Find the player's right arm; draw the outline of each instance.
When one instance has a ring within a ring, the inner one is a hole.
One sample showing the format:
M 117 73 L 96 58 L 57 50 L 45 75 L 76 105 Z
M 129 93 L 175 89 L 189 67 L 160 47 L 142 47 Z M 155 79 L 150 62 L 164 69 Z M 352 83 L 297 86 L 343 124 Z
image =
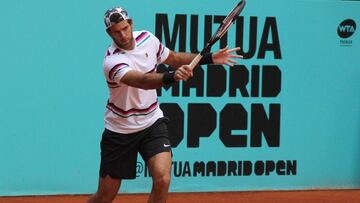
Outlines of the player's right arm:
M 113 86 L 125 84 L 134 87 L 144 89 L 156 89 L 168 84 L 182 80 L 186 81 L 193 76 L 192 70 L 186 65 L 180 67 L 174 72 L 168 72 L 162 73 L 150 72 L 146 73 L 135 70 L 131 61 L 128 60 L 120 55 L 115 56 L 109 56 L 105 57 L 103 66 L 106 79 L 108 84 L 112 84 Z
M 179 68 L 173 73 L 144 73 L 134 70 L 128 71 L 120 80 L 120 82 L 133 87 L 144 89 L 156 89 L 168 84 L 167 82 L 169 78 L 164 80 L 164 77 L 173 77 L 174 82 L 179 82 L 177 81 L 183 80 L 185 81 L 189 79 L 193 75 L 192 71 L 188 65 L 184 65 Z

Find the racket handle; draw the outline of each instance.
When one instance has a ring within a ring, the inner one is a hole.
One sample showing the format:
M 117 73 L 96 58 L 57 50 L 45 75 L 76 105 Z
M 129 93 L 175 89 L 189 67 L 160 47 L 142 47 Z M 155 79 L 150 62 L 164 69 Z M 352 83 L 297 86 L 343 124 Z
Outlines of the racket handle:
M 203 56 L 200 54 L 198 54 L 192 61 L 189 65 L 192 71 L 195 67 L 196 66 L 197 66 L 199 62 L 202 58 Z

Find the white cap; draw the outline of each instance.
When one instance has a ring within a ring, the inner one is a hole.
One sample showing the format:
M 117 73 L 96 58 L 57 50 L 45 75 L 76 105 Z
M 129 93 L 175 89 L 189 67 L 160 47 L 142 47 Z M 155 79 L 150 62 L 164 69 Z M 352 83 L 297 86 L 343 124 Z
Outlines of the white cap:
M 115 8 L 108 9 L 105 14 L 104 16 L 104 20 L 106 28 L 107 29 L 113 25 L 118 23 L 124 20 L 130 19 L 126 10 L 120 7 L 113 7 Z

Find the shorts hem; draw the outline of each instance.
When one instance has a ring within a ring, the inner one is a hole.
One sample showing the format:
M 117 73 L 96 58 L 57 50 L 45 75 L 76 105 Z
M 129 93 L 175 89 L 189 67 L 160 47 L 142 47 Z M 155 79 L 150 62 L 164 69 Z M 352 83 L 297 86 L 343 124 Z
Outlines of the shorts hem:
M 171 157 L 173 156 L 172 151 L 172 150 L 169 146 L 169 148 L 160 149 L 152 152 L 149 156 L 145 157 L 143 157 L 143 158 L 145 162 L 146 163 L 149 159 L 158 154 L 164 152 L 169 152 L 171 153 Z
M 109 173 L 99 173 L 99 176 L 103 178 L 105 178 L 107 176 L 112 177 L 110 178 L 114 179 L 125 180 L 123 179 L 131 180 L 136 179 L 136 176 L 132 177 L 127 177 L 115 175 L 113 175 Z

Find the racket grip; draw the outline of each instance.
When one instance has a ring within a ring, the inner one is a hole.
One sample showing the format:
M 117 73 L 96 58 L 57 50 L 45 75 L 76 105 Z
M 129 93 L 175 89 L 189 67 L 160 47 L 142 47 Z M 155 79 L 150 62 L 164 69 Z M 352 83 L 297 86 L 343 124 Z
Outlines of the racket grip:
M 202 58 L 203 56 L 200 54 L 198 54 L 192 61 L 189 65 L 192 71 L 195 67 L 196 66 L 197 66 L 199 62 Z

